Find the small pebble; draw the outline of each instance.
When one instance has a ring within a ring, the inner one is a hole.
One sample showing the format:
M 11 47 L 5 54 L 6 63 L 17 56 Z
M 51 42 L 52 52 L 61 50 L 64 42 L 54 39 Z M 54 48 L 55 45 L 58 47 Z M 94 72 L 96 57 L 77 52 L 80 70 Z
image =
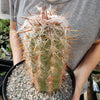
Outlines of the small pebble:
M 6 90 L 7 92 L 7 99 L 10 100 L 71 100 L 72 94 L 72 89 L 73 91 L 72 85 L 72 81 L 68 73 L 66 74 L 67 76 L 66 80 L 62 85 L 62 89 L 61 91 L 53 92 L 53 94 L 51 97 L 48 93 L 44 92 L 38 92 L 32 85 L 31 80 L 31 76 L 29 76 L 26 74 L 27 70 L 23 67 L 25 67 L 24 64 L 19 64 L 21 65 L 17 66 L 16 67 L 13 71 L 9 78 L 8 79 Z M 66 93 L 66 97 L 65 95 Z

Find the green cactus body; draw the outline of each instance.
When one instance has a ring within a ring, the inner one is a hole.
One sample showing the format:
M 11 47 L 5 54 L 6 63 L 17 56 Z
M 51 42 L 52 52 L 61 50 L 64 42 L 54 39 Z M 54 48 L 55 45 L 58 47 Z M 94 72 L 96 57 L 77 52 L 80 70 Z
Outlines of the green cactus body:
M 66 63 L 68 59 L 68 53 L 65 52 L 68 52 L 68 42 L 69 30 L 68 22 L 65 17 L 59 16 L 55 14 L 55 15 L 48 11 L 48 19 L 43 19 L 41 14 L 32 16 L 25 18 L 26 19 L 22 27 L 21 28 L 22 31 L 18 33 L 23 33 L 21 39 L 24 46 L 24 54 L 25 62 L 28 64 L 31 71 L 31 73 L 33 76 L 33 82 L 37 90 L 41 91 L 45 91 L 51 93 L 60 89 L 62 83 L 66 73 Z

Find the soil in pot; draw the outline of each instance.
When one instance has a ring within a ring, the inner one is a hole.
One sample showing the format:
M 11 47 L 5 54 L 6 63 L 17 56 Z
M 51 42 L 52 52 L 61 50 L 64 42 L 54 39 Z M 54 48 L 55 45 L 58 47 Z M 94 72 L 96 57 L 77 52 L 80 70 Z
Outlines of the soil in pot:
M 74 88 L 73 88 L 71 76 L 70 77 L 69 73 L 66 72 L 66 77 L 67 75 L 66 81 L 64 81 L 63 85 L 62 83 L 62 87 L 61 91 L 59 91 L 53 92 L 53 94 L 51 97 L 48 93 L 44 92 L 38 92 L 33 85 L 31 81 L 31 77 L 32 76 L 28 75 L 27 68 L 26 69 L 24 63 L 20 63 L 22 64 L 17 65 L 15 69 L 12 72 L 10 76 L 9 78 L 8 76 L 8 80 L 6 84 L 6 91 L 5 89 L 6 93 L 5 91 L 7 99 L 8 100 L 71 100 L 71 99 L 73 95 Z

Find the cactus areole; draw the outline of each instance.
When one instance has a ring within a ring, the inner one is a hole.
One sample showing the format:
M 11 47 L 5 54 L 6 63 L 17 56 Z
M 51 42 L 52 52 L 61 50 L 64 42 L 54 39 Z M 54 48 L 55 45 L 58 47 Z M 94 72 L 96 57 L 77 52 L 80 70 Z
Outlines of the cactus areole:
M 38 91 L 43 91 L 47 92 L 51 94 L 54 91 L 60 90 L 61 89 L 61 85 L 63 82 L 66 76 L 66 71 L 67 67 L 66 66 L 68 59 L 69 55 L 68 54 L 69 42 L 68 38 L 69 39 L 70 28 L 68 24 L 68 20 L 66 17 L 55 14 L 54 11 L 49 10 L 51 9 L 45 9 L 45 7 L 41 9 L 39 14 L 32 15 L 27 11 L 28 12 L 30 16 L 28 17 L 21 17 L 26 20 L 25 21 L 23 25 L 21 26 L 20 31 L 17 32 L 20 36 L 23 46 L 24 47 L 20 47 L 23 48 L 24 52 L 23 56 L 25 60 L 25 62 L 28 66 L 28 70 L 29 72 L 32 76 L 32 81 L 35 87 Z M 21 34 L 23 35 L 20 35 Z

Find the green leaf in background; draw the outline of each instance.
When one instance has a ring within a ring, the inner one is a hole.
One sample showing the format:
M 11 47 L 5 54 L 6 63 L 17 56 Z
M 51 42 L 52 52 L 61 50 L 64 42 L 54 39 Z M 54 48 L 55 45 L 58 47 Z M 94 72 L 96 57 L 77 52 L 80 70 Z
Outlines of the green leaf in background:
M 0 59 L 8 59 L 12 57 L 11 46 L 10 48 L 9 37 L 10 24 L 10 20 L 4 20 L 0 19 L 0 44 L 3 44 L 1 45 L 0 46 Z M 5 47 L 3 48 L 11 55 L 8 56 L 5 54 L 1 48 L 1 47 Z
M 8 34 L 10 29 L 9 26 L 10 28 L 10 20 L 4 20 L 0 19 L 0 33 L 3 33 Z
M 7 72 L 2 72 L 1 74 L 0 72 L 0 76 L 4 76 L 6 73 Z
M 6 56 L 3 52 L 1 55 L 1 58 L 6 58 Z

